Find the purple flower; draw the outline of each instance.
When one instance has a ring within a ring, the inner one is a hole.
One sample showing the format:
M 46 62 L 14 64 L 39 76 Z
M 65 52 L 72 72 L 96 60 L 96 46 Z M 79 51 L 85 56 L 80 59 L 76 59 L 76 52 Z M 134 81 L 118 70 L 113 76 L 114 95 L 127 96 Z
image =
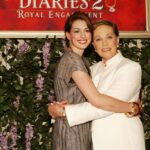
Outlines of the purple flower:
M 43 78 L 41 74 L 39 74 L 36 80 L 37 93 L 36 98 L 37 100 L 41 100 L 42 98 L 42 92 L 44 89 L 44 76 Z
M 46 70 L 49 65 L 50 59 L 50 46 L 51 44 L 47 42 L 44 43 L 46 44 L 44 44 L 42 49 L 43 51 L 43 60 L 44 70 Z
M 49 101 L 51 102 L 55 101 L 55 96 L 53 95 L 49 95 L 48 98 Z
M 6 133 L 0 133 L 0 149 L 4 150 L 8 150 L 8 137 Z
M 41 74 L 38 74 L 38 76 L 36 80 L 36 87 L 40 90 L 38 91 L 43 91 L 44 83 L 44 76 L 43 78 Z
M 32 126 L 29 122 L 26 126 L 26 131 L 25 135 L 26 143 L 26 150 L 31 150 L 31 139 L 32 141 L 34 131 L 33 130 L 33 124 Z
M 13 124 L 10 130 L 10 136 L 12 140 L 12 145 L 10 147 L 14 150 L 18 150 L 18 148 L 16 148 L 17 144 L 17 128 L 15 124 L 16 124 L 15 122 L 14 126 Z
M 27 52 L 29 48 L 29 44 L 25 42 L 21 45 L 20 45 L 18 49 L 19 49 L 19 54 L 23 54 Z
M 19 110 L 20 100 L 20 96 L 17 96 L 16 99 L 17 100 L 13 102 L 14 106 L 16 109 L 17 112 Z

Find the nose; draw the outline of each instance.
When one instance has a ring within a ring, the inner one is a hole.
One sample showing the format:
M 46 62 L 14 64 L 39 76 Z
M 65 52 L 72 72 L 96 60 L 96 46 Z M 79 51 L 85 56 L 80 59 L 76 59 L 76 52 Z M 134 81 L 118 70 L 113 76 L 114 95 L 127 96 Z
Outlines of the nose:
M 83 38 L 87 37 L 86 36 L 85 32 L 81 32 L 81 37 Z
M 107 45 L 107 41 L 105 40 L 102 41 L 103 46 L 106 46 Z

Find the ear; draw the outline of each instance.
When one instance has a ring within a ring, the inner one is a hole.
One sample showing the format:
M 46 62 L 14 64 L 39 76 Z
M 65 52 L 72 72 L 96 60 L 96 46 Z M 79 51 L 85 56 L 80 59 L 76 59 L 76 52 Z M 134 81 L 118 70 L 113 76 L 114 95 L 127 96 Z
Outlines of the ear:
M 69 41 L 70 39 L 70 33 L 68 32 L 66 32 L 66 37 Z

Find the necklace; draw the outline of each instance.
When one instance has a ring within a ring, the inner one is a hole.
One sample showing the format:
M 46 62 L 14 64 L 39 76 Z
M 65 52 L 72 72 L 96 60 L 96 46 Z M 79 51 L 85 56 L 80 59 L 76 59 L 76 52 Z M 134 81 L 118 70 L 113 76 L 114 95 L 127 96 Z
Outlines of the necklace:
M 116 4 L 116 0 L 113 0 L 113 4 L 111 5 L 107 3 L 108 1 L 109 0 L 105 0 L 105 3 L 107 7 L 108 7 L 110 12 L 115 12 L 117 10 L 115 8 Z

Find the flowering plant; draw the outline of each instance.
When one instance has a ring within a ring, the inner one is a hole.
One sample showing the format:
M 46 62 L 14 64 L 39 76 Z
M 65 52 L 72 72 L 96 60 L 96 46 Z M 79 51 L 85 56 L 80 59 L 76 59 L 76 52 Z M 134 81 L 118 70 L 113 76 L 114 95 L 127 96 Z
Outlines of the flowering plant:
M 0 40 L 0 91 L 0 114 L 1 118 L 0 125 L 0 149 L 6 150 L 11 149 L 15 150 L 25 148 L 23 149 L 29 150 L 33 148 L 36 149 L 50 149 L 51 145 L 51 123 L 51 119 L 47 111 L 47 106 L 50 101 L 54 99 L 53 84 L 54 69 L 58 59 L 62 53 L 63 49 L 62 45 L 63 39 L 47 39 L 4 39 Z

